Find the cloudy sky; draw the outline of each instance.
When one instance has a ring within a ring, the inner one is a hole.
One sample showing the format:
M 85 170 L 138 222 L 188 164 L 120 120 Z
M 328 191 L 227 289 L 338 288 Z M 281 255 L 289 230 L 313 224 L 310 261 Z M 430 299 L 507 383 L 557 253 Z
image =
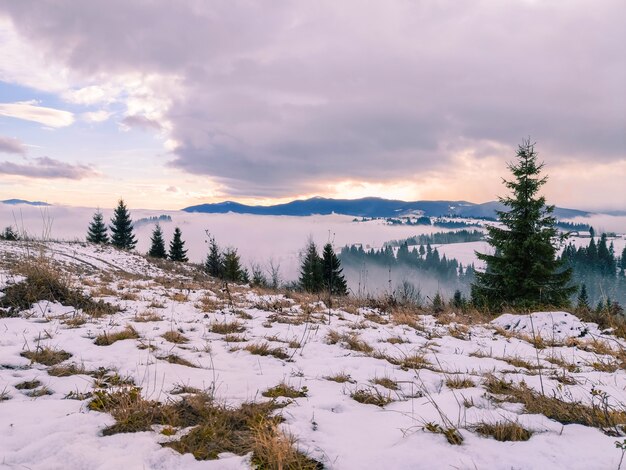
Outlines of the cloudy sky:
M 550 203 L 586 209 L 626 209 L 626 2 L 622 0 L 493 0 L 489 1 L 419 0 L 238 1 L 172 0 L 0 0 L 0 199 L 15 197 L 73 205 L 111 207 L 121 195 L 133 207 L 173 209 L 193 204 L 228 199 L 262 204 L 315 195 L 342 197 L 380 196 L 407 199 L 462 199 L 482 203 L 504 193 L 501 180 L 520 140 L 531 136 L 551 178 L 545 190 Z

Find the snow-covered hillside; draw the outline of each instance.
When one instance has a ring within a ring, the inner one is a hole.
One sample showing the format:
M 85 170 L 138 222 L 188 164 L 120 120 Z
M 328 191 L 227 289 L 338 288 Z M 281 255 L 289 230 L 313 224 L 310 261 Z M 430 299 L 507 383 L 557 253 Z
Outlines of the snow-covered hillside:
M 201 393 L 235 409 L 244 403 L 274 400 L 283 405 L 271 413 L 282 416 L 281 432 L 293 434 L 298 449 L 328 469 L 617 469 L 623 453 L 614 444 L 626 439 L 626 342 L 565 312 L 540 312 L 525 316 L 505 314 L 491 321 L 471 321 L 459 312 L 435 316 L 405 308 L 377 309 L 382 306 L 351 299 L 337 301 L 330 310 L 318 299 L 302 295 L 261 292 L 239 286 L 225 287 L 195 271 L 193 267 L 168 263 L 156 265 L 140 256 L 78 243 L 49 243 L 42 245 L 0 242 L 0 288 L 8 293 L 0 295 L 0 341 L 0 468 L 58 469 L 250 469 L 252 456 L 243 450 L 224 453 L 216 460 L 199 460 L 173 449 L 203 423 L 177 426 L 164 418 L 139 432 L 118 432 L 123 413 L 111 403 L 116 393 L 141 393 L 132 400 L 160 410 Z M 82 308 L 42 299 L 26 309 L 11 307 L 7 299 L 38 265 L 87 295 L 75 297 Z M 115 309 L 89 302 L 101 298 Z

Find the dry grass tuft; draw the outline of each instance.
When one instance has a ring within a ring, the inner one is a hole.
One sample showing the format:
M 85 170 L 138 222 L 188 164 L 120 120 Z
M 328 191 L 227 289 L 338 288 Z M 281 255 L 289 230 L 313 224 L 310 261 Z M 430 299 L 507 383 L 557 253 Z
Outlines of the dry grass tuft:
M 476 386 L 475 382 L 470 378 L 458 376 L 448 377 L 445 382 L 446 386 L 451 389 L 458 389 L 471 388 Z
M 21 353 L 21 356 L 31 360 L 33 362 L 39 363 L 48 366 L 53 366 L 62 362 L 72 357 L 72 354 L 65 351 L 43 346 L 39 346 L 33 351 L 26 351 Z
M 367 388 L 358 388 L 350 394 L 351 398 L 360 403 L 376 405 L 376 406 L 383 407 L 393 401 L 389 394 L 385 395 L 380 392 L 376 387 L 369 387 Z
M 326 337 L 328 344 L 335 344 L 340 343 L 345 344 L 346 348 L 354 351 L 361 352 L 368 354 L 372 353 L 374 349 L 366 342 L 360 339 L 359 335 L 353 332 L 349 333 L 341 334 L 334 330 L 329 330 Z
M 94 344 L 100 346 L 108 346 L 118 341 L 129 339 L 139 339 L 140 337 L 137 331 L 131 326 L 127 326 L 125 329 L 114 333 L 110 333 L 106 332 L 96 337 Z
M 19 390 L 32 390 L 42 385 L 41 381 L 34 379 L 36 380 L 26 381 L 22 382 L 15 385 L 15 388 Z
M 263 356 L 271 355 L 279 359 L 288 359 L 289 355 L 285 351 L 284 349 L 279 347 L 273 349 L 268 342 L 263 342 L 261 343 L 256 343 L 248 345 L 244 348 L 246 350 L 252 354 Z
M 152 322 L 164 320 L 162 316 L 152 311 L 148 310 L 145 311 L 137 314 L 133 317 L 132 321 L 137 322 Z
M 336 374 L 323 377 L 327 380 L 332 381 L 339 383 L 355 383 L 355 382 L 351 377 L 350 375 L 345 372 L 341 372 Z
M 306 397 L 308 393 L 307 387 L 303 387 L 299 390 L 282 381 L 281 383 L 263 392 L 262 394 L 264 397 L 273 398 L 283 397 L 290 398 L 297 398 Z
M 446 427 L 445 428 L 440 425 L 432 422 L 428 422 L 424 424 L 423 429 L 429 432 L 437 434 L 442 434 L 451 445 L 461 445 L 464 440 L 458 429 L 452 426 Z
M 161 335 L 166 341 L 176 344 L 183 344 L 188 343 L 189 339 L 179 332 L 174 330 L 171 330 Z
M 480 423 L 472 427 L 474 431 L 483 436 L 490 436 L 497 440 L 502 442 L 511 441 L 528 441 L 532 435 L 532 431 L 527 430 L 517 423 L 508 421 L 502 421 L 504 422 L 488 423 Z
M 168 363 L 185 366 L 194 368 L 198 368 L 198 366 L 183 358 L 175 354 L 169 354 L 169 355 L 157 357 L 159 359 L 167 361 Z
M 371 380 L 372 384 L 380 385 L 388 389 L 396 391 L 400 389 L 399 388 L 398 383 L 394 380 L 388 377 L 377 377 Z
M 229 334 L 241 333 L 245 331 L 245 326 L 241 322 L 235 321 L 225 321 L 221 322 L 215 322 L 210 325 L 210 331 L 213 333 L 226 335 Z
M 81 375 L 88 374 L 83 364 L 79 365 L 72 363 L 67 365 L 59 365 L 50 367 L 47 371 L 50 376 L 61 377 L 66 377 L 74 375 Z

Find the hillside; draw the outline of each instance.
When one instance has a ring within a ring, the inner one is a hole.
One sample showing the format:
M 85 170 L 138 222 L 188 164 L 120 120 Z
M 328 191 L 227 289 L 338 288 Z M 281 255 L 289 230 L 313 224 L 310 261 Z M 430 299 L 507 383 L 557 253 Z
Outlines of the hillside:
M 320 299 L 296 293 L 260 291 L 243 286 L 224 286 L 190 266 L 151 262 L 139 255 L 78 243 L 23 244 L 0 241 L 0 442 L 0 462 L 9 468 L 120 469 L 218 469 L 277 468 L 386 469 L 563 469 L 618 468 L 622 454 L 615 444 L 626 437 L 626 341 L 562 311 L 482 318 L 451 311 L 436 316 L 424 310 L 350 298 L 336 300 L 330 310 Z
M 274 215 L 301 216 L 339 214 L 361 217 L 395 217 L 407 215 L 422 214 L 433 217 L 448 215 L 454 215 L 464 217 L 496 217 L 496 210 L 503 210 L 504 206 L 498 202 L 489 202 L 481 204 L 477 204 L 465 201 L 418 201 L 410 202 L 372 197 L 357 199 L 334 199 L 316 197 L 304 200 L 295 200 L 288 203 L 266 206 L 252 206 L 229 201 L 218 203 L 197 205 L 184 208 L 185 212 L 218 213 L 236 213 L 262 215 Z M 563 219 L 590 215 L 586 212 L 572 209 L 555 208 L 555 217 Z

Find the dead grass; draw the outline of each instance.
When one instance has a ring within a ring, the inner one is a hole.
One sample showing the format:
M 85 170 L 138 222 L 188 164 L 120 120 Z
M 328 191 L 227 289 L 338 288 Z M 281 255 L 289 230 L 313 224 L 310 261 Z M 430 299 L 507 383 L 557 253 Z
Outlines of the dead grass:
M 184 344 L 190 341 L 189 340 L 189 339 L 179 332 L 174 330 L 170 330 L 162 335 L 161 336 L 167 341 L 176 344 Z
M 100 300 L 96 301 L 85 295 L 78 289 L 71 287 L 69 278 L 65 276 L 44 256 L 33 258 L 27 258 L 16 264 L 15 270 L 26 277 L 23 281 L 7 286 L 3 291 L 5 295 L 0 298 L 0 316 L 15 316 L 19 311 L 26 310 L 39 301 L 57 302 L 66 306 L 72 306 L 91 316 L 98 317 L 108 314 L 117 313 L 117 308 Z
M 102 346 L 107 346 L 111 345 L 116 342 L 128 339 L 139 339 L 140 337 L 137 331 L 133 327 L 129 325 L 123 330 L 116 332 L 105 332 L 102 334 L 97 336 L 94 342 L 95 345 Z
M 110 413 L 116 421 L 114 425 L 108 427 L 103 430 L 104 436 L 118 433 L 148 431 L 156 424 L 164 426 L 172 436 L 176 429 L 192 428 L 179 439 L 161 444 L 182 454 L 190 453 L 198 460 L 216 460 L 220 454 L 227 452 L 239 455 L 252 454 L 252 464 L 260 469 L 284 470 L 291 469 L 307 470 L 322 469 L 321 464 L 312 460 L 297 450 L 295 437 L 283 434 L 278 427 L 283 418 L 272 415 L 278 406 L 270 402 L 264 403 L 245 403 L 236 409 L 217 403 L 207 394 L 199 393 L 183 397 L 181 400 L 165 404 L 143 399 L 139 388 L 128 388 L 113 392 L 98 391 L 88 405 L 90 409 Z
M 246 350 L 252 354 L 256 355 L 265 356 L 273 356 L 279 359 L 288 359 L 289 355 L 285 351 L 283 348 L 272 348 L 268 342 L 261 342 L 248 345 L 244 348 Z
M 36 388 L 42 385 L 42 384 L 39 380 L 35 379 L 34 380 L 21 382 L 15 385 L 15 388 L 19 390 L 31 390 Z
M 464 440 L 458 429 L 452 426 L 445 428 L 438 424 L 433 422 L 426 422 L 423 427 L 424 430 L 435 434 L 440 434 L 444 436 L 448 442 L 452 445 L 461 445 Z
M 396 391 L 400 389 L 399 388 L 398 383 L 394 380 L 388 377 L 376 377 L 370 381 L 373 382 L 371 383 L 382 386 L 390 390 Z
M 360 403 L 376 405 L 376 406 L 383 407 L 392 402 L 393 401 L 389 394 L 383 394 L 375 387 L 369 387 L 367 388 L 358 388 L 350 394 L 351 398 Z
M 336 374 L 323 377 L 327 380 L 332 381 L 339 383 L 355 383 L 355 382 L 351 377 L 350 375 L 345 372 L 341 372 Z
M 45 346 L 39 346 L 33 351 L 26 351 L 21 353 L 21 356 L 31 360 L 33 362 L 39 363 L 48 366 L 53 366 L 62 362 L 73 356 L 71 354 L 65 351 Z
M 390 363 L 399 367 L 404 370 L 415 370 L 424 368 L 434 370 L 433 366 L 426 358 L 424 352 L 414 352 L 406 355 L 395 356 L 379 353 L 374 354 L 373 357 L 385 360 Z
M 347 349 L 368 354 L 374 351 L 373 347 L 366 342 L 360 339 L 359 335 L 353 332 L 341 334 L 334 330 L 329 330 L 326 337 L 328 343 L 333 344 L 342 343 Z
M 149 311 L 151 310 L 147 310 L 145 311 L 137 314 L 133 317 L 132 321 L 137 322 L 144 322 L 142 323 L 159 321 L 163 320 L 163 317 L 155 312 Z
M 402 344 L 410 342 L 398 336 L 393 336 L 381 341 L 391 344 Z
M 452 377 L 448 377 L 445 382 L 446 386 L 451 389 L 458 389 L 471 388 L 476 386 L 475 382 L 471 379 L 467 377 L 459 376 L 454 376 Z
M 235 321 L 225 321 L 221 322 L 215 322 L 211 324 L 209 329 L 213 333 L 225 335 L 230 334 L 241 333 L 246 330 L 245 326 L 241 322 Z
M 198 368 L 198 366 L 183 358 L 175 354 L 169 354 L 165 356 L 161 356 L 157 357 L 158 359 L 167 361 L 168 363 L 185 366 L 194 368 Z
M 88 374 L 83 364 L 79 365 L 72 363 L 67 365 L 57 365 L 49 368 L 47 371 L 49 375 L 57 377 L 66 377 L 74 375 L 79 375 Z
M 609 397 L 604 392 L 593 390 L 592 395 L 591 406 L 578 401 L 567 401 L 556 395 L 544 395 L 530 388 L 523 382 L 515 384 L 489 374 L 485 380 L 484 385 L 487 391 L 493 394 L 503 396 L 497 401 L 509 401 L 523 404 L 527 413 L 540 414 L 563 424 L 579 424 L 599 428 L 605 432 L 618 434 L 626 432 L 626 410 L 613 407 L 609 403 Z
M 248 339 L 243 336 L 239 336 L 234 334 L 228 334 L 223 337 L 224 342 L 246 342 L 247 340 Z
M 490 423 L 479 423 L 471 427 L 477 433 L 483 436 L 493 437 L 495 440 L 503 442 L 510 441 L 525 441 L 529 440 L 533 433 L 515 422 L 507 421 L 500 421 L 502 422 Z
M 495 358 L 505 362 L 515 367 L 522 368 L 529 370 L 533 370 L 542 369 L 541 365 L 531 363 L 527 361 L 519 356 L 510 356 L 512 357 L 507 357 Z
M 273 398 L 283 397 L 290 398 L 297 398 L 306 397 L 308 393 L 307 387 L 303 387 L 299 390 L 284 382 L 283 382 L 263 392 L 262 394 L 264 397 Z

